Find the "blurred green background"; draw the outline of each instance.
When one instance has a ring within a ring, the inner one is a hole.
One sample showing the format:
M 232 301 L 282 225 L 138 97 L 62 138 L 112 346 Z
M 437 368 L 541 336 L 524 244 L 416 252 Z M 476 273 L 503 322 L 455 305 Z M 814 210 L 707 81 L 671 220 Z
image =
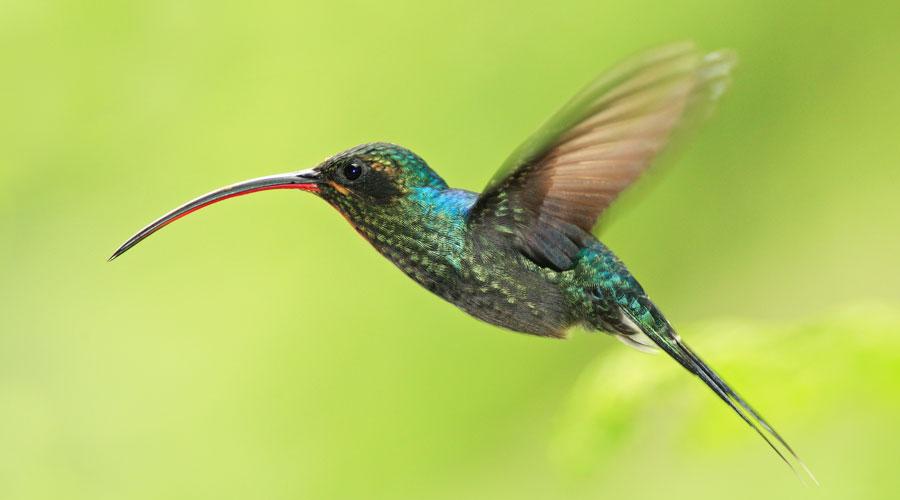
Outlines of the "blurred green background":
M 900 307 L 898 166 L 900 162 L 900 4 L 879 1 L 825 2 L 425 2 L 242 2 L 5 0 L 0 12 L 0 499 L 344 499 L 897 498 L 900 485 L 893 463 L 900 443 Z M 476 321 L 417 287 L 372 250 L 332 209 L 308 194 L 273 192 L 224 203 L 174 225 L 110 265 L 104 259 L 136 229 L 185 200 L 232 181 L 305 167 L 354 144 L 382 139 L 406 145 L 426 158 L 452 185 L 479 190 L 509 152 L 593 75 L 642 47 L 689 38 L 708 48 L 733 47 L 742 58 L 734 83 L 712 120 L 684 146 L 676 164 L 655 173 L 617 208 L 602 233 L 688 340 L 777 426 L 820 477 L 821 489 L 805 488 L 740 420 L 668 358 L 639 354 L 602 335 L 575 334 L 566 342 L 510 334 Z

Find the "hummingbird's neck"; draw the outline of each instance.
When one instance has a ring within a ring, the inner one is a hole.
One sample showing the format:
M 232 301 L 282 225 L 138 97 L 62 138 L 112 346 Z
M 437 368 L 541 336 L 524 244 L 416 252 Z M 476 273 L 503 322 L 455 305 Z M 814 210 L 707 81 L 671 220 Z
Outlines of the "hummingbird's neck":
M 446 188 L 423 187 L 416 188 L 402 198 L 387 206 L 369 206 L 361 217 L 353 219 L 354 224 L 359 232 L 370 241 L 375 248 L 407 274 L 427 288 L 432 289 L 451 273 L 458 269 L 465 243 L 467 216 L 477 197 L 476 193 Z

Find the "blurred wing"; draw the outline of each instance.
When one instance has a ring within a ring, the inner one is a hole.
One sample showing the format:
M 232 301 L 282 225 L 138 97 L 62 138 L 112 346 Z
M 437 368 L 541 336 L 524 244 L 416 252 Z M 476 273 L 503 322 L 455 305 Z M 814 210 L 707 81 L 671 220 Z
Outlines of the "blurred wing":
M 590 232 L 600 215 L 651 163 L 668 142 L 673 132 L 694 119 L 705 116 L 726 88 L 736 58 L 728 51 L 704 53 L 690 43 L 679 43 L 644 52 L 624 62 L 602 75 L 578 94 L 508 158 L 480 196 L 470 216 L 470 224 L 512 235 L 518 247 L 535 262 L 560 270 L 570 268 L 586 234 Z

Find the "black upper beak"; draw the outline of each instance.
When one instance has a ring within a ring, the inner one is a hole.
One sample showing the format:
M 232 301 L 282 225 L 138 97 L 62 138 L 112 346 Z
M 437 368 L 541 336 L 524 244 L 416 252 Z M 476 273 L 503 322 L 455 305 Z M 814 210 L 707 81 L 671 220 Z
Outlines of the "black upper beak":
M 231 185 L 212 192 L 190 201 L 166 214 L 154 221 L 130 238 L 111 255 L 108 260 L 113 260 L 161 228 L 176 220 L 211 204 L 230 198 L 260 191 L 275 189 L 295 189 L 313 192 L 319 192 L 318 185 L 321 181 L 321 173 L 315 169 L 309 169 L 303 171 L 262 177 Z

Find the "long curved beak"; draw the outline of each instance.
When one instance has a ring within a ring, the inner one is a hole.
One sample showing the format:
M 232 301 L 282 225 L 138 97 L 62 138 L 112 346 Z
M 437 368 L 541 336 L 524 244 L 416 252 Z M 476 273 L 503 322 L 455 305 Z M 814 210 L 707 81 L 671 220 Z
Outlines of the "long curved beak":
M 109 257 L 108 262 L 113 260 L 155 232 L 172 222 L 191 213 L 214 203 L 231 198 L 260 191 L 276 189 L 295 189 L 313 192 L 318 192 L 322 174 L 314 168 L 302 171 L 275 175 L 253 179 L 225 187 L 207 194 L 188 202 L 157 219 L 142 229 L 123 244 Z

